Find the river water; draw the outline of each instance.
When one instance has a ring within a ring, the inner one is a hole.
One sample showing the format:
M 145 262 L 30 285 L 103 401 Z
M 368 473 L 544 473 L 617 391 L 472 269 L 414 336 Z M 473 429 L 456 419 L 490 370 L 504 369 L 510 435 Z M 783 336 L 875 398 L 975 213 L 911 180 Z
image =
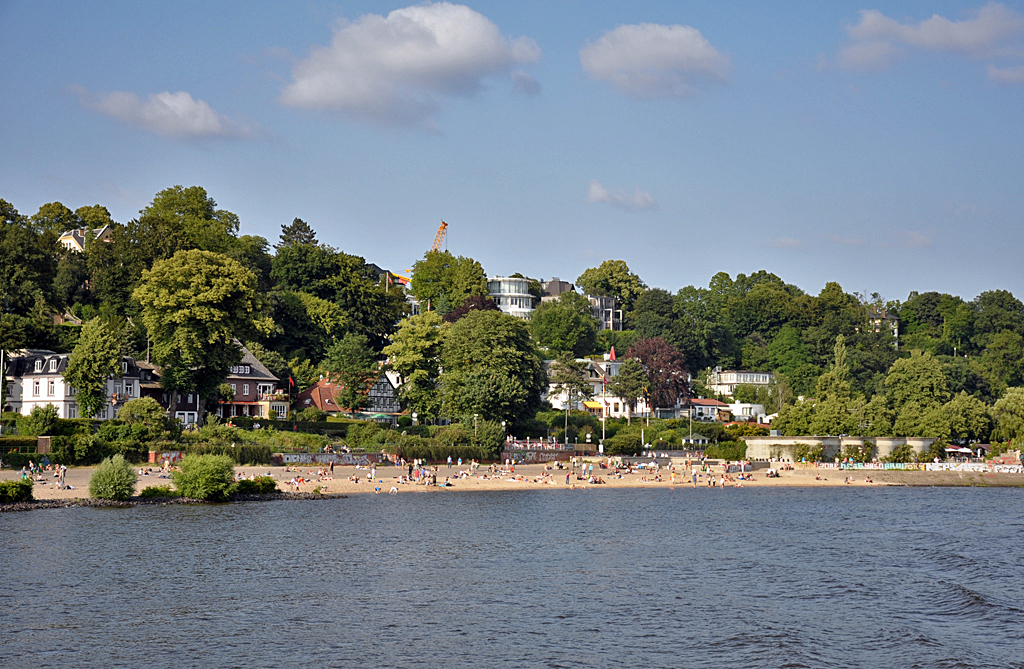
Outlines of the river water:
M 109 509 L 75 508 L 0 515 L 0 667 L 635 667 L 1024 667 L 1024 490 L 963 488 L 805 489 L 692 489 L 682 488 L 369 495 L 323 501 Z

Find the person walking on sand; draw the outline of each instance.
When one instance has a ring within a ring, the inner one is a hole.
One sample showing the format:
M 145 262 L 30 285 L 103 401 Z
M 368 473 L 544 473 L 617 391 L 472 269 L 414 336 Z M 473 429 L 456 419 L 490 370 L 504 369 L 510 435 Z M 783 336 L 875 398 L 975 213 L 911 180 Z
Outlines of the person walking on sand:
M 566 474 L 565 478 L 566 480 L 566 485 L 569 485 L 570 481 L 570 471 L 567 471 Z
M 451 469 L 452 465 L 452 458 L 450 454 L 447 458 L 447 465 L 448 469 Z

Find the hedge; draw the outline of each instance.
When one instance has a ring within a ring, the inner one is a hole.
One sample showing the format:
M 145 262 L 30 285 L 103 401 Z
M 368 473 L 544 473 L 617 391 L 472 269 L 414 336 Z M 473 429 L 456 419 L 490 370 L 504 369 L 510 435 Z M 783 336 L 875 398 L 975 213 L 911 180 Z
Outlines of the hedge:
M 30 460 L 34 463 L 38 464 L 44 457 L 49 457 L 52 464 L 62 462 L 54 458 L 53 454 L 42 454 L 34 452 L 28 453 L 4 453 L 0 454 L 0 458 L 5 468 L 20 469 L 23 467 L 27 467 Z
M 0 456 L 6 460 L 6 455 L 12 451 L 25 453 L 36 451 L 38 442 L 36 437 L 12 436 L 0 437 Z
M 6 481 L 0 481 L 0 503 L 4 504 L 31 501 L 33 498 L 33 482 L 29 480 L 10 480 Z
M 271 461 L 272 448 L 268 445 L 250 444 L 239 444 L 235 445 L 210 443 L 199 443 L 195 444 L 184 444 L 183 449 L 187 455 L 225 455 L 229 457 L 236 463 L 242 465 L 269 465 Z

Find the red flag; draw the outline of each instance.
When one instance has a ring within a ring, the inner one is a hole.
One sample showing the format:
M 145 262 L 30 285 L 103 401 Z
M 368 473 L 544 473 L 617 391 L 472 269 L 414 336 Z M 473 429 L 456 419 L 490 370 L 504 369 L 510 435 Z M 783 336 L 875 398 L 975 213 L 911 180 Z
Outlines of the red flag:
M 293 379 L 292 376 L 289 376 L 289 384 L 290 386 L 294 386 L 295 384 Z
M 616 361 L 616 357 L 615 350 L 614 346 L 612 346 L 610 352 L 610 360 L 612 361 Z

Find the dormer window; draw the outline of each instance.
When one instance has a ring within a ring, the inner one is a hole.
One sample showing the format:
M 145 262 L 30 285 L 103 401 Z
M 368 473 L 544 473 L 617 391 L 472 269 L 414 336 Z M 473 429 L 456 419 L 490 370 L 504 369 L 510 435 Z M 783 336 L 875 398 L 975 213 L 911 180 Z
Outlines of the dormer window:
M 128 363 L 126 362 L 122 362 L 122 368 L 123 374 L 127 374 L 128 372 Z
M 34 371 L 37 372 L 41 372 L 42 370 L 43 365 L 43 361 L 37 359 L 34 363 Z
M 57 370 L 58 360 L 55 358 L 49 360 L 49 370 L 50 372 L 54 372 Z

